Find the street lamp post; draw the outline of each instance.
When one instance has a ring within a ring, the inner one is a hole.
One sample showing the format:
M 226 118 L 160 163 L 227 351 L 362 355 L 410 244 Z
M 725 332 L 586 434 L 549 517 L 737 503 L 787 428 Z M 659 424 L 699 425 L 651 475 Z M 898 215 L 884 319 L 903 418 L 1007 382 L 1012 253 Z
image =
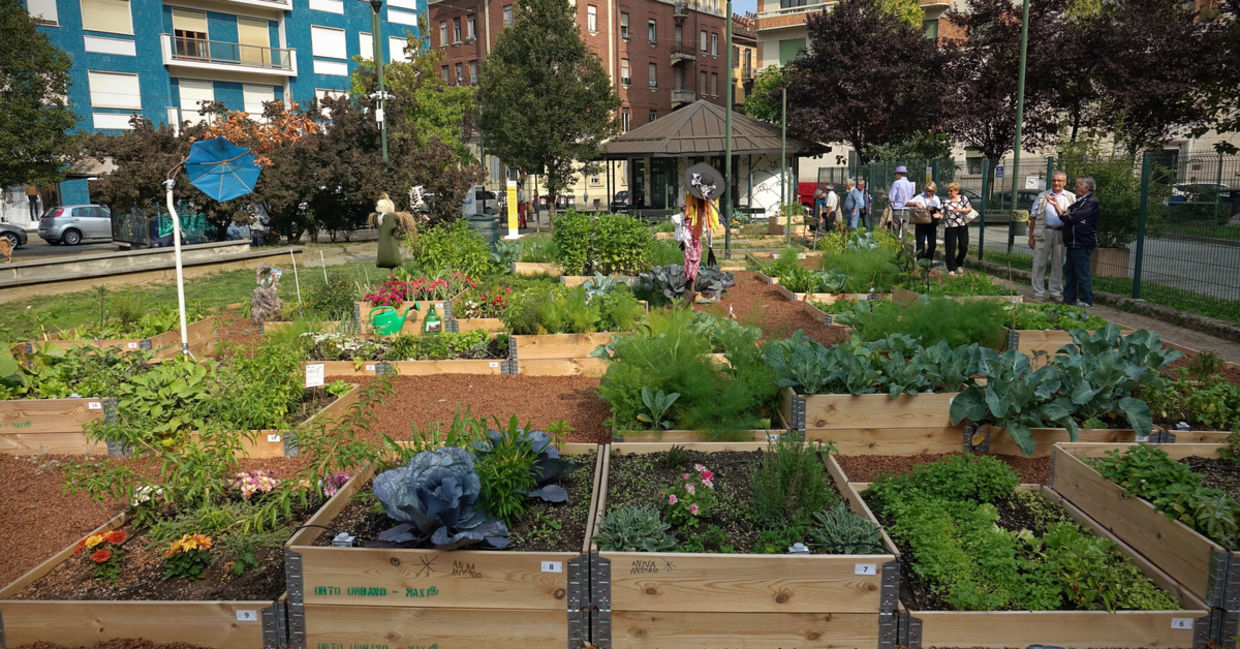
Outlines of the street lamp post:
M 725 75 L 728 81 L 725 92 L 725 162 L 724 179 L 725 189 L 723 193 L 723 219 L 725 227 L 725 259 L 731 259 L 731 246 L 730 248 L 732 214 L 733 210 L 732 199 L 732 116 L 735 80 L 733 76 L 733 67 L 735 63 L 732 57 L 733 27 L 732 20 L 732 0 L 727 0 L 725 14 L 726 27 L 725 48 Z
M 371 97 L 377 100 L 377 107 L 375 111 L 375 117 L 381 132 L 381 138 L 382 156 L 385 163 L 389 162 L 388 142 L 384 109 L 384 103 L 387 96 L 385 89 L 384 66 L 382 58 L 382 40 L 380 30 L 380 12 L 382 5 L 382 0 L 361 0 L 368 1 L 372 9 L 372 32 L 373 54 L 378 80 L 378 92 Z
M 1017 92 L 1017 110 L 1015 124 L 1011 198 L 1010 208 L 1014 213 L 1017 207 L 1020 156 L 1022 144 L 1022 131 L 1026 66 L 1030 5 L 1029 0 L 1023 0 Z M 1009 219 L 1008 253 L 1012 252 L 1013 244 L 1012 225 L 1014 221 Z M 983 245 L 979 244 L 979 251 Z

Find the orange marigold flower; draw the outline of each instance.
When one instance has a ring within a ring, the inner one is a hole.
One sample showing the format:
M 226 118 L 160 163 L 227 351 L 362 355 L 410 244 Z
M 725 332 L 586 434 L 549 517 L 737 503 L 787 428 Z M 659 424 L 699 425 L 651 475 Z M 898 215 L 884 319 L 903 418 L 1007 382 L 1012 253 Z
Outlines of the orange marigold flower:
M 104 549 L 100 549 L 89 556 L 95 563 L 102 563 L 107 562 L 111 558 L 111 554 L 110 550 Z
M 119 544 L 126 540 L 126 533 L 120 529 L 109 532 L 106 536 L 106 542 L 113 544 Z

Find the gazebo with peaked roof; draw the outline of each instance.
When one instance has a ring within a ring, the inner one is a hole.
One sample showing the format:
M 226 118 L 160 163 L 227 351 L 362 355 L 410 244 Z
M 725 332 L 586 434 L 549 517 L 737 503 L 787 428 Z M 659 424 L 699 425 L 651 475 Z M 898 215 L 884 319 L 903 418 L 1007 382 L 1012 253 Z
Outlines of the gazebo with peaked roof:
M 674 208 L 680 190 L 680 173 L 689 166 L 698 162 L 709 162 L 722 172 L 726 143 L 726 108 L 705 100 L 699 100 L 661 118 L 605 142 L 601 159 L 608 161 L 607 172 L 608 197 L 615 185 L 613 161 L 628 161 L 628 186 L 636 209 L 666 210 Z M 734 111 L 732 115 L 732 143 L 733 163 L 732 194 L 737 200 L 736 205 L 745 205 L 771 213 L 778 210 L 781 139 L 779 128 Z M 826 145 L 787 137 L 785 168 L 802 156 L 817 155 L 831 151 Z M 797 177 L 793 168 L 790 177 Z M 795 196 L 795 182 L 791 186 Z

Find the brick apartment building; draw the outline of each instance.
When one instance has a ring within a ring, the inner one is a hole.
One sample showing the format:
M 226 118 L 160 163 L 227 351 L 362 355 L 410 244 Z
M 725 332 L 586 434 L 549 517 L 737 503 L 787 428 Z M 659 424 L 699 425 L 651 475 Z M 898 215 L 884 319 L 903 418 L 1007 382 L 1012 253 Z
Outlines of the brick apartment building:
M 729 76 L 726 71 L 724 0 L 568 0 L 575 7 L 577 24 L 586 43 L 599 57 L 621 101 L 620 118 L 624 131 L 641 126 L 702 98 L 723 106 Z M 448 83 L 477 84 L 480 65 L 495 44 L 501 31 L 514 21 L 515 0 L 429 0 L 429 46 L 443 49 L 446 55 L 439 72 Z M 600 175 L 582 179 L 572 193 L 577 206 L 607 205 L 606 189 Z M 501 185 L 503 177 L 498 161 L 487 161 L 491 185 Z

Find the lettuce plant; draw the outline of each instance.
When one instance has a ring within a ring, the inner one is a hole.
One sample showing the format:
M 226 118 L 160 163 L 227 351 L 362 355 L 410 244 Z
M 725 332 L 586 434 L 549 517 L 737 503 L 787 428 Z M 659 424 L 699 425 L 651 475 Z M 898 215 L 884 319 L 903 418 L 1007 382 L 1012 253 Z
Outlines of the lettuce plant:
M 437 549 L 450 550 L 484 542 L 497 549 L 506 547 L 508 531 L 504 523 L 487 515 L 478 504 L 482 481 L 474 470 L 473 457 L 466 451 L 457 447 L 444 447 L 413 456 L 408 465 L 380 473 L 373 481 L 373 491 L 384 507 L 385 513 L 400 524 L 381 533 L 377 541 L 391 547 L 413 547 L 429 542 Z

